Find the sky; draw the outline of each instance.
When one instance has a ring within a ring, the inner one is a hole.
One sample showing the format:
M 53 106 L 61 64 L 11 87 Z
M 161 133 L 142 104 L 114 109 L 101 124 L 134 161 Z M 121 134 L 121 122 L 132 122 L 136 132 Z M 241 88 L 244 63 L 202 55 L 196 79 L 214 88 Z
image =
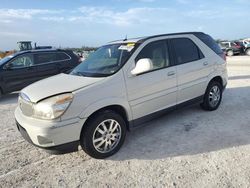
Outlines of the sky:
M 130 38 L 176 32 L 201 31 L 209 34 L 216 39 L 234 39 L 250 37 L 250 0 L 66 0 L 0 0 L 0 50 L 9 50 L 17 48 L 17 41 L 28 40 L 35 42 L 39 45 L 49 45 L 57 47 L 73 47 L 90 46 L 97 47 L 111 41 L 127 37 Z

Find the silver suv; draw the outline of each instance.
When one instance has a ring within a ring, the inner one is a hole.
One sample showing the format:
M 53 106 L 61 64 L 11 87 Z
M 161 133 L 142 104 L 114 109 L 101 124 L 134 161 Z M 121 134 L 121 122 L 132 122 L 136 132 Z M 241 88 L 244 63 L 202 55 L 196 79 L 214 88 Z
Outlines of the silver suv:
M 15 112 L 17 126 L 23 137 L 36 146 L 55 152 L 61 152 L 75 150 L 80 144 L 86 153 L 95 158 L 104 158 L 112 155 L 118 151 L 124 142 L 127 130 L 131 130 L 167 111 L 181 107 L 187 104 L 200 103 L 202 108 L 206 110 L 216 110 L 220 105 L 223 91 L 227 83 L 227 72 L 225 56 L 217 44 L 208 34 L 196 32 L 160 35 L 126 40 L 115 41 L 101 47 L 78 66 L 69 74 L 60 74 L 35 83 L 20 91 L 19 104 Z

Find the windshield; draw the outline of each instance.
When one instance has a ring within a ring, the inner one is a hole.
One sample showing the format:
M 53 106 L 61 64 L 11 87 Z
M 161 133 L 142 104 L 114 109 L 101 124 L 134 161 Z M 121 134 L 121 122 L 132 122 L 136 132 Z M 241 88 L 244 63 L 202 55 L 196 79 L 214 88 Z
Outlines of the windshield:
M 125 44 L 114 44 L 108 45 L 101 47 L 96 51 L 93 53 L 84 61 L 74 69 L 71 73 L 71 74 L 80 76 L 95 77 L 103 77 L 111 75 L 118 71 L 128 59 L 131 55 L 135 49 L 135 43 L 127 43 Z
M 7 56 L 2 59 L 0 59 L 0 65 L 4 64 L 5 63 L 13 57 L 12 55 L 8 56 Z

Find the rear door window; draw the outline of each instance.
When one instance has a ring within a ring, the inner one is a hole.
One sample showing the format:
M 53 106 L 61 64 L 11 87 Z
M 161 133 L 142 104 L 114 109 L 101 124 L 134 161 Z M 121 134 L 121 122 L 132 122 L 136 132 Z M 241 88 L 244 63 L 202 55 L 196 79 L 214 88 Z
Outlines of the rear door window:
M 190 62 L 199 60 L 200 59 L 204 58 L 204 56 L 200 50 L 195 43 L 191 40 L 187 38 L 178 38 L 170 40 L 172 41 L 173 49 L 174 49 L 176 58 L 177 64 L 182 64 Z
M 222 43 L 222 45 L 226 48 L 230 48 L 230 43 Z
M 231 46 L 236 46 L 236 43 L 231 43 Z
M 51 52 L 49 53 L 39 53 L 35 54 L 35 64 L 37 65 L 49 63 L 55 62 L 57 59 L 56 53 Z
M 225 43 L 220 43 L 221 47 L 226 48 L 227 47 Z

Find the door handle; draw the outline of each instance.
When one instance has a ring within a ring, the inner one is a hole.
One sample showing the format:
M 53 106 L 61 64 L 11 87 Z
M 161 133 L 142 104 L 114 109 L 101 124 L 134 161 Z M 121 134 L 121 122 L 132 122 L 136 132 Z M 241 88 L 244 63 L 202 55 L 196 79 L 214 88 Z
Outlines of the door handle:
M 208 65 L 208 62 L 203 62 L 204 67 L 205 66 Z
M 175 75 L 175 71 L 169 71 L 171 72 L 167 72 L 169 73 L 166 75 L 171 76 Z

